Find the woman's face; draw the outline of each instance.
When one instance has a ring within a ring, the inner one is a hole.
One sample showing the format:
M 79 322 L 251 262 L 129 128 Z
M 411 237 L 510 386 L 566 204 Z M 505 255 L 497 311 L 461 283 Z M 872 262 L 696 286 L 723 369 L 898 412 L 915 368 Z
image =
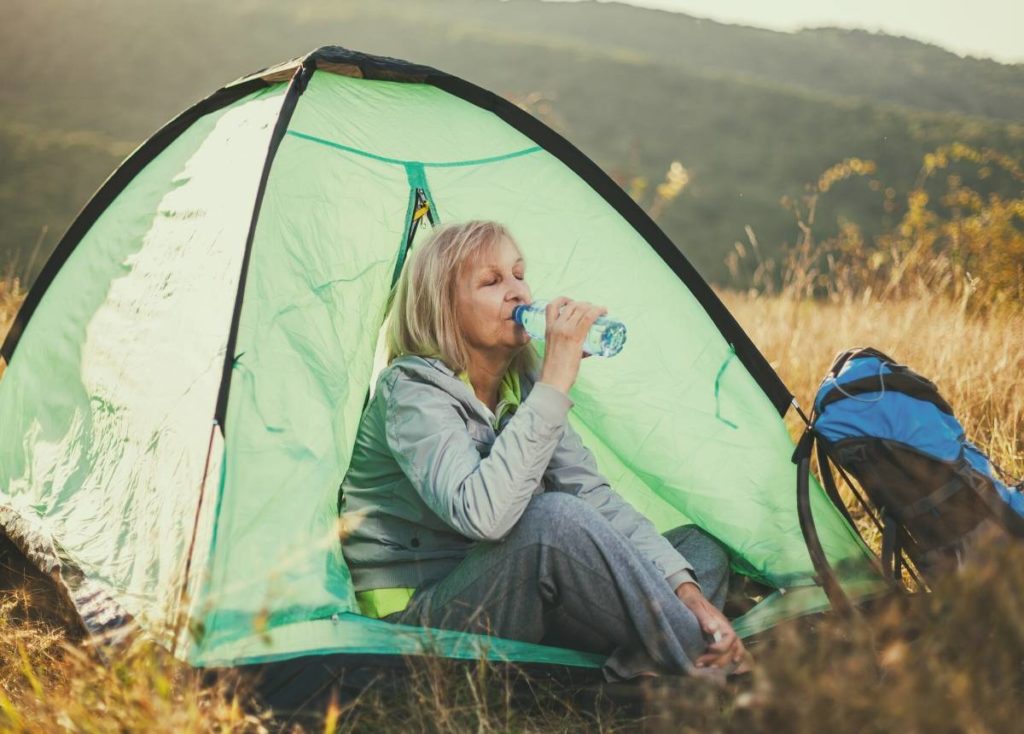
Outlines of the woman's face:
M 490 246 L 484 248 L 464 263 L 455 288 L 456 317 L 467 345 L 472 351 L 497 353 L 511 356 L 529 342 L 529 337 L 521 326 L 511 319 L 515 306 L 532 303 L 531 292 L 525 280 L 525 263 L 519 249 L 512 241 L 503 238 Z

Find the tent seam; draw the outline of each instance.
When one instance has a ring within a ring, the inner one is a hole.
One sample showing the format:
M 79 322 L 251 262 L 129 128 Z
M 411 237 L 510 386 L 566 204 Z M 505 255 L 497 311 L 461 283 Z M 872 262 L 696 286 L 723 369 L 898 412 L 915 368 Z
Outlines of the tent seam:
M 447 168 L 490 164 L 529 155 L 544 150 L 539 145 L 504 154 L 482 158 L 451 161 L 442 161 L 428 162 L 387 157 L 357 148 L 314 136 L 295 130 L 288 130 L 286 134 L 303 140 L 316 143 L 381 162 L 407 167 L 411 166 Z

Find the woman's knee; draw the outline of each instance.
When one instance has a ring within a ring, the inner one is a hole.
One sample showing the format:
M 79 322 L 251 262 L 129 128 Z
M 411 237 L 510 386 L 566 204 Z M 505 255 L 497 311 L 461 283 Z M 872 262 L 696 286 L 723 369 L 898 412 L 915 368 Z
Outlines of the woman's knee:
M 560 492 L 546 492 L 533 497 L 519 521 L 515 529 L 522 533 L 539 536 L 556 536 L 563 539 L 570 535 L 575 535 L 577 530 L 585 530 L 588 526 L 605 519 L 600 514 L 584 501 L 573 495 Z
M 698 577 L 713 578 L 721 577 L 728 573 L 730 563 L 728 553 L 723 545 L 707 532 L 695 525 L 686 525 L 674 529 L 665 534 L 670 543 L 693 565 Z

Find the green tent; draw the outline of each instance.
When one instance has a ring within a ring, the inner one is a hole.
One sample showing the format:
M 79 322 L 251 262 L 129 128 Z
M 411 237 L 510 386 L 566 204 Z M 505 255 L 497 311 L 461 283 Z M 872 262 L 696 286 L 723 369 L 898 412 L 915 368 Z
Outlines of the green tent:
M 524 249 L 535 294 L 563 293 L 604 304 L 630 327 L 628 347 L 615 359 L 586 361 L 574 391 L 571 419 L 616 489 L 662 529 L 696 521 L 730 547 L 736 569 L 779 590 L 735 623 L 743 636 L 827 606 L 798 528 L 792 442 L 781 420 L 793 398 L 761 354 L 674 244 L 595 164 L 538 120 L 490 92 L 431 68 L 328 47 L 230 84 L 176 118 L 134 152 L 100 189 L 70 228 L 29 295 L 2 348 L 9 365 L 0 385 L 0 524 L 36 564 L 58 574 L 88 628 L 109 633 L 134 624 L 193 666 L 234 666 L 320 655 L 432 654 L 594 667 L 599 659 L 574 651 L 450 632 L 396 626 L 360 616 L 337 536 L 337 499 L 362 409 L 380 362 L 379 336 L 389 292 L 410 250 L 436 223 L 474 218 L 508 224 Z M 861 597 L 879 588 L 867 549 L 816 485 L 811 497 L 823 545 L 849 593 Z

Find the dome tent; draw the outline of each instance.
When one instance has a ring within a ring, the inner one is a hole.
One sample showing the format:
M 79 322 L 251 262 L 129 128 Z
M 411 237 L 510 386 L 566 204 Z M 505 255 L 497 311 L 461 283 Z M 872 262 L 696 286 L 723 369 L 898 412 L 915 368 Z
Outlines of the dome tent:
M 593 667 L 601 660 L 575 651 L 458 633 L 397 626 L 360 616 L 337 535 L 337 495 L 373 374 L 388 294 L 410 251 L 432 224 L 473 218 L 501 220 L 514 232 L 524 251 L 536 294 L 564 293 L 605 304 L 631 328 L 628 347 L 613 360 L 587 360 L 574 387 L 571 420 L 615 489 L 664 530 L 692 520 L 727 544 L 736 569 L 779 590 L 735 623 L 741 635 L 755 634 L 784 618 L 827 608 L 801 536 L 794 498 L 793 446 L 781 418 L 793 399 L 770 366 L 689 262 L 631 199 L 579 151 L 527 113 L 483 89 L 428 67 L 328 47 L 231 83 L 176 118 L 134 152 L 99 190 L 65 235 L 16 318 L 1 351 L 9 364 L 0 385 L 0 524 L 35 563 L 58 574 L 89 630 L 111 632 L 133 622 L 192 666 L 224 667 L 331 654 L 432 654 Z M 816 485 L 811 499 L 824 549 L 853 597 L 879 588 L 867 549 Z

